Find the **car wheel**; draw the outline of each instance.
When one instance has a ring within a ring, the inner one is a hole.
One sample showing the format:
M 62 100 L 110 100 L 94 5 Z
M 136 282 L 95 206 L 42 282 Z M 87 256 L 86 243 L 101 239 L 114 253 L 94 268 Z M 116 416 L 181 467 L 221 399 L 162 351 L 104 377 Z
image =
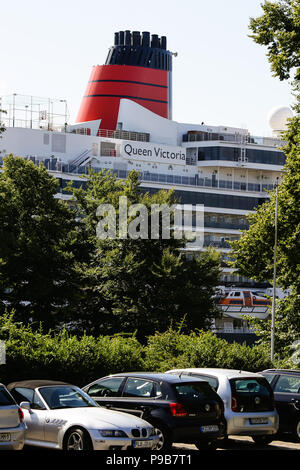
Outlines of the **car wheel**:
M 202 441 L 198 441 L 194 443 L 198 450 L 216 450 L 217 448 L 217 443 L 214 439 L 214 441 L 208 441 L 204 440 Z
M 79 450 L 91 450 L 92 446 L 90 438 L 86 431 L 82 429 L 78 428 L 74 428 L 67 432 L 67 433 L 64 440 L 64 447 L 63 445 L 64 450 L 70 451 Z
M 295 425 L 294 432 L 294 436 L 299 443 L 300 441 L 300 420 L 298 420 Z
M 170 449 L 172 446 L 172 441 L 170 435 L 170 433 L 166 427 L 159 425 L 158 426 L 154 425 L 156 432 L 159 437 L 159 441 L 157 445 L 155 450 L 160 450 L 158 451 Z
M 271 435 L 258 435 L 256 436 L 251 436 L 253 441 L 254 441 L 255 445 L 265 446 L 266 445 L 270 444 L 274 439 L 275 438 Z

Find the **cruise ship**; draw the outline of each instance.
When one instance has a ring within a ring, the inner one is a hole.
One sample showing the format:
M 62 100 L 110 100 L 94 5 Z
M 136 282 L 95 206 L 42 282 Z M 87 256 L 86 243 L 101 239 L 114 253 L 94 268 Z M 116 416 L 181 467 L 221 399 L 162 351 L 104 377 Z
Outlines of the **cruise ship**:
M 239 238 L 242 230 L 247 229 L 246 215 L 268 199 L 268 190 L 272 189 L 280 177 L 286 159 L 280 148 L 283 144 L 281 133 L 291 110 L 281 107 L 272 114 L 273 137 L 259 137 L 251 135 L 247 129 L 218 125 L 180 123 L 172 119 L 172 59 L 176 54 L 167 49 L 167 37 L 143 32 L 126 30 L 114 33 L 114 44 L 110 47 L 105 64 L 92 67 L 75 124 L 68 123 L 68 109 L 66 100 L 56 100 L 15 94 L 1 98 L 0 109 L 5 111 L 0 118 L 7 128 L 0 140 L 0 157 L 10 153 L 27 158 L 38 164 L 42 162 L 59 181 L 59 190 L 57 197 L 67 200 L 71 197 L 66 190 L 67 183 L 71 180 L 80 185 L 91 167 L 96 171 L 103 169 L 110 170 L 119 178 L 124 178 L 134 169 L 140 173 L 141 188 L 151 193 L 173 188 L 181 204 L 192 211 L 192 220 L 196 220 L 198 205 L 204 205 L 204 242 L 201 248 L 186 247 L 186 256 L 194 256 L 197 251 L 212 246 L 222 252 L 222 279 L 220 288 L 224 297 L 232 295 L 239 299 L 244 297 L 245 290 L 250 298 L 264 296 L 269 286 L 267 282 L 259 285 L 236 274 L 226 265 L 231 253 L 229 242 Z M 245 313 L 265 319 L 268 314 L 267 302 L 257 305 L 220 302 L 223 314 L 212 326 L 213 331 L 226 338 L 253 337 L 252 331 L 244 317 Z

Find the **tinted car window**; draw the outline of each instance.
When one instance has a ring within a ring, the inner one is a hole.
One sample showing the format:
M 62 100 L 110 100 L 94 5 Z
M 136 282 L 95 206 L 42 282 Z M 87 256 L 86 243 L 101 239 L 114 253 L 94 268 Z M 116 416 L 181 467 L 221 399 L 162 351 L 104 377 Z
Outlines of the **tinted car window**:
M 203 379 L 209 383 L 209 384 L 213 389 L 217 391 L 218 387 L 218 379 L 214 377 L 210 376 L 208 376 L 201 374 L 201 379 Z M 192 375 L 200 377 L 200 375 L 198 374 L 190 374 Z
M 281 376 L 280 376 L 274 388 L 275 393 L 276 392 L 285 393 L 299 393 L 300 383 L 300 377 L 295 376 L 291 375 L 291 376 L 287 375 L 283 375 Z
M 277 374 L 263 374 L 266 379 L 269 383 L 271 383 L 276 375 Z
M 14 394 L 19 404 L 22 401 L 29 401 L 32 408 L 35 409 L 45 409 L 45 405 L 39 397 L 34 390 L 26 388 L 20 387 L 18 387 L 14 389 Z
M 160 387 L 158 383 L 154 383 L 153 390 L 153 396 L 156 397 L 160 397 L 162 396 L 162 392 Z
M 0 388 L 0 406 L 5 406 L 14 405 L 15 403 L 12 397 L 7 391 L 5 388 L 1 387 Z
M 16 397 L 17 396 L 19 402 L 25 400 L 30 402 L 31 404 L 33 401 L 34 390 L 26 388 L 20 387 L 18 387 L 14 389 L 14 393 Z
M 116 377 L 112 377 L 114 378 L 105 379 L 94 384 L 89 388 L 88 393 L 89 395 L 93 397 L 100 396 L 117 396 L 120 386 L 124 379 L 125 378 Z
M 154 382 L 144 379 L 128 378 L 128 379 L 125 385 L 123 393 L 123 396 L 128 397 L 153 397 L 154 395 Z
M 253 378 L 249 379 L 236 379 L 231 381 L 232 386 L 232 390 L 236 393 L 240 394 L 247 393 L 258 393 L 263 394 L 270 395 L 270 392 L 268 387 L 266 387 L 266 383 L 263 382 L 264 379 L 256 379 Z
M 181 400 L 192 401 L 199 401 L 199 399 L 208 398 L 215 398 L 215 392 L 211 388 L 206 382 L 200 383 L 202 382 L 196 382 L 198 383 L 178 384 L 172 386 L 175 388 L 177 397 Z

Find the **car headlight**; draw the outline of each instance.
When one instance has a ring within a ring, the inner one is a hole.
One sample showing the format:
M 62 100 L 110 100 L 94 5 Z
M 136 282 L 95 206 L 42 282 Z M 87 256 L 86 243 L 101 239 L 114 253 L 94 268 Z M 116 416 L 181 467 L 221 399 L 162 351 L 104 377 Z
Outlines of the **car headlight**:
M 103 437 L 128 437 L 126 433 L 124 431 L 120 430 L 99 430 L 99 431 Z
M 152 427 L 150 430 L 149 435 L 149 436 L 153 436 L 157 435 L 157 430 L 156 429 Z

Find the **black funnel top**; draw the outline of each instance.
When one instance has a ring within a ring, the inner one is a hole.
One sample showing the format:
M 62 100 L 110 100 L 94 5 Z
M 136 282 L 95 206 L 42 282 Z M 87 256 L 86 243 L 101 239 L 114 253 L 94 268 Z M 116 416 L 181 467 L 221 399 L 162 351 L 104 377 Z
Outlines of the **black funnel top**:
M 110 65 L 116 64 L 121 65 L 129 65 L 145 67 L 170 71 L 172 70 L 172 55 L 170 51 L 167 51 L 167 39 L 165 35 L 160 37 L 156 34 L 152 34 L 151 37 L 149 32 L 142 32 L 125 30 L 125 31 L 114 32 L 114 45 L 110 49 L 105 64 Z

